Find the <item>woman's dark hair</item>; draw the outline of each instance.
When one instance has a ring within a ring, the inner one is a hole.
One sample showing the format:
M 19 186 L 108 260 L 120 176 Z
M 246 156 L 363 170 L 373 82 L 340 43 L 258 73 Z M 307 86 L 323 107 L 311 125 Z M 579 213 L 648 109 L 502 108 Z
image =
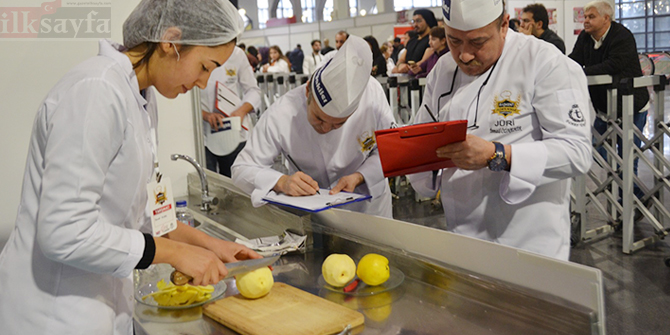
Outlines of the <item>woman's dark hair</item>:
M 374 68 L 373 69 L 373 75 L 380 76 L 387 76 L 386 60 L 380 50 L 379 45 L 376 39 L 373 36 L 369 35 L 363 38 L 370 46 L 372 53 L 373 67 L 376 67 L 376 72 Z
M 250 46 L 247 48 L 247 52 L 252 55 L 252 56 L 257 57 L 258 53 L 259 53 L 258 48 L 257 50 L 254 46 Z
M 269 47 L 261 47 L 259 48 L 259 52 L 261 55 L 261 60 L 259 64 L 262 65 L 269 63 Z
M 430 32 L 430 36 L 440 39 L 446 39 L 445 29 L 441 27 L 436 27 L 438 26 L 431 28 Z

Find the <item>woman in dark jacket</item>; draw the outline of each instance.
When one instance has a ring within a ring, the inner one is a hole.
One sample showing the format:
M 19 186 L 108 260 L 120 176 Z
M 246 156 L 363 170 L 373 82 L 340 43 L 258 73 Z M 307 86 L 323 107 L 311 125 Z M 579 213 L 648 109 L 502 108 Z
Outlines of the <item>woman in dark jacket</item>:
M 373 58 L 373 63 L 371 75 L 375 77 L 387 77 L 387 73 L 386 60 L 380 50 L 379 45 L 377 41 L 374 37 L 370 35 L 362 38 L 367 41 L 370 46 L 372 52 Z

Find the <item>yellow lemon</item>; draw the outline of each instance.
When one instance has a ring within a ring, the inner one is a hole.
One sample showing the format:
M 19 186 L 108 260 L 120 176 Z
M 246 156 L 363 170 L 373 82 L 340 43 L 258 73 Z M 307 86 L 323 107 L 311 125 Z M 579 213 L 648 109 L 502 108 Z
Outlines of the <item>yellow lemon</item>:
M 359 261 L 356 273 L 359 278 L 365 283 L 370 286 L 375 286 L 380 285 L 387 281 L 390 275 L 389 262 L 387 258 L 378 254 L 371 253 L 366 255 Z
M 249 299 L 254 299 L 262 297 L 269 293 L 274 283 L 274 281 L 271 270 L 267 267 L 263 267 L 247 273 L 236 276 L 236 282 L 237 288 L 242 296 Z
M 322 265 L 322 274 L 326 282 L 330 285 L 336 287 L 342 287 L 344 286 L 353 279 L 356 273 L 356 264 L 347 254 L 330 254 L 324 261 Z

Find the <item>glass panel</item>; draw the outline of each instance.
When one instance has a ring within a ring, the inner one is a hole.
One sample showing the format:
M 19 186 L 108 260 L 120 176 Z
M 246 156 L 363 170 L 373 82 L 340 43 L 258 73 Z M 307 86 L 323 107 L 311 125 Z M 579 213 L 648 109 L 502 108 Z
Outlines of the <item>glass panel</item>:
M 644 34 L 634 34 L 635 39 L 638 52 L 644 52 L 646 47 L 646 34 L 642 33 Z
M 654 7 L 653 11 L 655 15 L 664 14 L 670 14 L 670 0 L 660 0 L 654 2 Z
M 412 8 L 413 6 L 412 0 L 394 0 L 394 9 L 395 11 L 399 11 Z
M 628 28 L 631 32 L 636 33 L 644 33 L 645 31 L 645 19 L 629 19 L 627 20 L 621 20 L 621 24 Z
M 643 2 L 636 2 L 634 3 L 625 3 L 620 5 L 621 9 L 621 17 L 623 18 L 636 17 L 644 16 L 645 14 L 645 3 Z
M 655 49 L 658 50 L 666 49 L 670 47 L 670 33 L 656 33 L 655 36 Z
M 653 34 L 647 34 L 646 41 L 647 39 L 647 52 L 652 50 L 654 49 L 653 44 L 653 38 L 654 38 Z
M 323 20 L 326 21 L 332 21 L 333 4 L 333 0 L 326 0 L 323 11 Z
M 289 0 L 279 0 L 279 2 L 277 8 L 277 18 L 288 18 L 294 16 L 292 4 Z
M 661 31 L 670 31 L 670 16 L 666 17 L 658 17 L 653 20 L 655 20 L 655 24 L 656 30 Z
M 355 17 L 359 15 L 358 10 L 358 5 L 357 0 L 348 0 L 349 4 L 349 11 L 350 17 Z
M 653 32 L 654 30 L 654 19 L 652 18 L 648 18 L 647 21 L 647 31 L 649 32 Z

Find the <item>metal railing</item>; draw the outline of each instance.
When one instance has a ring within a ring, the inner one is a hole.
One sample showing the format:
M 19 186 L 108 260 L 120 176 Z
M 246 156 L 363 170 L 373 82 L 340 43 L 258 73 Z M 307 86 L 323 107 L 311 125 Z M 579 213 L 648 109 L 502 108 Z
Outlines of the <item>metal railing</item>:
M 575 177 L 571 194 L 572 202 L 573 242 L 585 242 L 606 236 L 618 229 L 622 230 L 623 240 L 622 251 L 627 254 L 653 244 L 668 235 L 670 214 L 665 205 L 665 193 L 670 187 L 670 163 L 663 152 L 665 137 L 670 135 L 670 126 L 665 120 L 664 106 L 666 78 L 663 74 L 618 80 L 608 75 L 588 76 L 589 85 L 608 85 L 608 110 L 606 115 L 596 115 L 607 122 L 608 128 L 603 134 L 593 131 L 594 149 L 601 147 L 607 152 L 606 159 L 595 149 L 593 153 L 594 165 L 586 175 Z M 654 133 L 648 138 L 634 125 L 633 89 L 651 86 L 656 97 L 653 105 Z M 646 185 L 634 172 L 634 160 L 638 159 L 639 165 L 648 168 L 653 176 L 653 185 Z M 635 241 L 634 230 L 635 224 L 645 222 L 652 226 L 654 234 Z M 622 118 L 617 117 L 617 94 L 622 96 Z M 601 220 L 590 221 L 595 217 L 603 218 L 606 224 L 590 229 L 586 228 Z M 642 140 L 639 148 L 634 144 L 634 136 Z M 634 185 L 638 185 L 640 197 L 634 194 Z M 596 212 L 587 214 L 587 204 Z M 616 148 L 620 141 L 621 149 Z

